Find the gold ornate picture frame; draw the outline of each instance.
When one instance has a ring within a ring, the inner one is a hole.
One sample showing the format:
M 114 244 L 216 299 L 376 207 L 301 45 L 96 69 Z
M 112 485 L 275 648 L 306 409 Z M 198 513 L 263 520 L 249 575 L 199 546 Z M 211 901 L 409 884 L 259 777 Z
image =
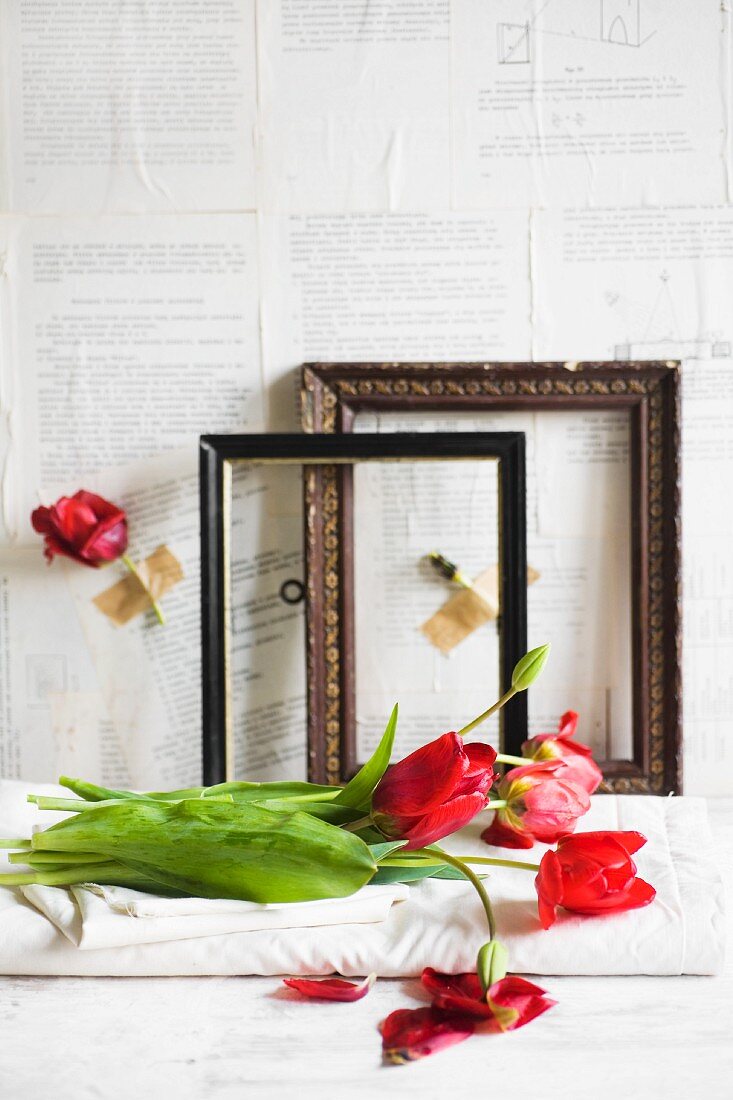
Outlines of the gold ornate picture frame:
M 360 412 L 392 413 L 474 411 L 625 410 L 630 419 L 630 508 L 628 532 L 631 543 L 632 747 L 628 758 L 602 760 L 607 790 L 661 794 L 682 791 L 681 734 L 680 471 L 679 362 L 620 362 L 562 363 L 311 363 L 302 368 L 302 425 L 307 432 L 350 433 Z

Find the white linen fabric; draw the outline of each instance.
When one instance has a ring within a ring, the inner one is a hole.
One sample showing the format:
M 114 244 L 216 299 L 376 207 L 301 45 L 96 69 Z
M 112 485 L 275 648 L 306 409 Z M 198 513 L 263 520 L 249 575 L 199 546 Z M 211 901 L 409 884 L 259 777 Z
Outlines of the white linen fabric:
M 373 923 L 385 920 L 392 905 L 409 897 L 409 887 L 398 884 L 387 886 L 367 886 L 346 898 L 292 904 L 266 905 L 243 901 L 202 899 L 172 899 L 148 895 L 117 887 L 76 886 L 69 889 L 39 886 L 20 887 L 22 894 L 74 944 L 82 950 L 123 947 L 141 943 L 156 943 L 252 931 Z
M 193 912 L 172 913 L 168 899 L 157 899 L 148 910 L 154 916 L 132 916 L 118 911 L 123 895 L 111 893 L 53 891 L 58 912 L 67 905 L 64 931 L 17 889 L 0 888 L 0 973 L 79 975 L 211 975 L 342 974 L 350 977 L 374 972 L 383 977 L 417 976 L 426 965 L 451 973 L 473 969 L 478 948 L 487 938 L 485 916 L 471 885 L 453 881 L 427 881 L 409 888 L 409 899 L 391 908 L 383 921 L 313 927 L 269 927 L 223 934 L 200 934 L 203 901 L 195 904 Z M 640 875 L 655 886 L 658 897 L 646 909 L 584 918 L 558 910 L 558 922 L 546 932 L 539 926 L 532 873 L 510 868 L 492 868 L 486 881 L 494 903 L 499 938 L 507 945 L 512 972 L 543 974 L 713 974 L 722 966 L 724 932 L 722 883 L 717 869 L 704 799 L 599 795 L 578 829 L 636 829 L 649 841 L 635 856 Z M 128 938 L 124 946 L 89 947 L 99 933 L 94 922 L 120 918 L 128 929 L 148 921 L 176 920 L 187 938 L 153 943 Z M 54 817 L 25 804 L 25 791 L 41 788 L 0 781 L 0 835 L 27 836 L 34 823 L 50 824 Z M 538 863 L 546 847 L 517 852 L 487 848 L 478 837 L 485 822 L 480 819 L 444 843 L 448 850 Z M 232 916 L 219 910 L 204 919 Z M 86 942 L 84 951 L 75 946 L 74 938 Z

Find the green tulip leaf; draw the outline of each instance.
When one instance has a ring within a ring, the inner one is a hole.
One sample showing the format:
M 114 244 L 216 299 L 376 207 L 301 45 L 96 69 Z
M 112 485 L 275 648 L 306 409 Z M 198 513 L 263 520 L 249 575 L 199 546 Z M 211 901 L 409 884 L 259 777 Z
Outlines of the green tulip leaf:
M 358 819 L 361 815 L 361 811 L 335 803 L 334 801 L 321 803 L 308 801 L 295 803 L 286 799 L 268 799 L 251 804 L 273 811 L 291 814 L 296 811 L 309 815 L 332 824 L 339 825 L 347 824 Z
M 388 857 L 388 856 L 404 847 L 407 842 L 406 840 L 391 841 L 374 843 L 369 843 L 370 850 L 377 863 Z
M 367 761 L 336 798 L 337 802 L 367 811 L 370 807 L 371 796 L 390 763 L 398 717 L 398 704 L 393 709 L 385 731 L 372 757 Z
M 113 789 L 102 787 L 84 780 L 60 776 L 59 784 L 71 791 L 79 797 L 90 802 L 127 799 L 132 800 L 150 800 L 151 796 L 130 791 Z
M 429 878 L 447 880 L 460 880 L 465 881 L 465 877 L 455 868 L 445 865 L 437 866 L 426 862 L 425 866 L 393 865 L 385 866 L 379 865 L 371 883 L 376 884 L 406 883 L 417 882 Z
M 264 903 L 292 902 L 348 896 L 369 882 L 377 865 L 367 845 L 357 836 L 302 812 L 281 813 L 250 803 L 235 803 L 203 798 L 172 803 L 127 800 L 100 805 L 33 835 L 33 850 L 93 852 L 167 886 L 195 896 L 240 899 Z
M 340 789 L 339 787 L 320 785 L 297 781 L 285 781 L 264 783 L 228 782 L 202 789 L 201 797 L 206 798 L 218 797 L 223 794 L 230 794 L 235 802 L 261 802 L 265 800 L 290 800 L 298 802 L 316 801 L 321 802 L 335 799 Z

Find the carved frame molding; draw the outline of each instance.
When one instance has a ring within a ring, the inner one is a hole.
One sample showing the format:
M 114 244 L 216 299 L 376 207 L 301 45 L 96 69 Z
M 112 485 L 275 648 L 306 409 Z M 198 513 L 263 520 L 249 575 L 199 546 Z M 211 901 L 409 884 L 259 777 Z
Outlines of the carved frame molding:
M 302 425 L 306 431 L 317 433 L 349 433 L 359 412 L 518 410 L 628 408 L 631 415 L 631 492 L 633 679 L 633 758 L 603 762 L 606 789 L 621 793 L 682 793 L 681 727 L 680 484 L 679 362 L 589 362 L 448 363 L 310 363 L 302 368 Z

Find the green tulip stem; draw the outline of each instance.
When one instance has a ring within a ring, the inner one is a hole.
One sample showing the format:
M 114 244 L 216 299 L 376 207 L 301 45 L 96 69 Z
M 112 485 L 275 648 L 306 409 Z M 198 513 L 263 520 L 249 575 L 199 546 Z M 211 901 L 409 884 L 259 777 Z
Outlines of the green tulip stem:
M 371 815 L 367 815 L 352 822 L 344 824 L 342 827 L 345 831 L 356 832 L 373 824 Z
M 465 855 L 457 858 L 459 858 L 468 863 L 515 868 L 538 872 L 539 870 L 539 864 L 486 857 L 478 857 L 470 855 Z
M 281 801 L 294 802 L 292 803 L 325 802 L 334 799 L 340 794 L 343 789 L 342 787 L 334 787 L 332 792 L 318 792 L 311 794 L 286 795 L 282 796 Z
M 486 914 L 488 924 L 490 941 L 495 938 L 495 922 L 490 898 L 480 879 L 462 859 L 450 855 L 438 847 L 427 847 L 426 851 L 440 856 L 443 860 L 456 868 L 471 882 L 478 894 Z
M 496 759 L 496 763 L 503 764 L 508 764 L 516 766 L 525 766 L 533 762 L 530 759 L 506 754 L 498 753 Z
M 469 732 L 503 707 L 512 697 L 518 693 L 518 689 L 512 686 L 501 698 L 485 711 L 458 731 L 458 735 L 463 737 Z
M 463 863 L 514 868 L 537 872 L 539 868 L 539 864 L 487 857 L 479 857 L 471 855 L 462 855 L 454 858 L 460 859 Z M 440 866 L 443 861 L 443 856 L 436 860 L 432 860 L 421 855 L 420 851 L 408 852 L 405 857 L 399 856 L 389 857 L 380 861 L 380 867 L 419 866 L 431 865 Z M 432 849 L 425 849 L 426 853 Z
M 136 578 L 147 594 L 149 598 L 157 619 L 160 625 L 165 625 L 165 619 L 161 607 L 152 594 L 149 587 L 144 582 L 135 564 L 127 554 L 123 554 L 121 559 L 133 576 Z
M 505 800 L 495 799 L 488 801 L 485 808 L 493 811 L 503 809 L 507 806 L 508 802 Z
M 46 885 L 51 886 L 74 885 L 87 882 L 93 882 L 109 872 L 110 868 L 118 866 L 112 861 L 100 859 L 97 864 L 73 865 L 73 853 L 69 853 L 69 865 L 55 869 L 41 870 L 24 873 L 14 873 L 0 874 L 0 886 Z

